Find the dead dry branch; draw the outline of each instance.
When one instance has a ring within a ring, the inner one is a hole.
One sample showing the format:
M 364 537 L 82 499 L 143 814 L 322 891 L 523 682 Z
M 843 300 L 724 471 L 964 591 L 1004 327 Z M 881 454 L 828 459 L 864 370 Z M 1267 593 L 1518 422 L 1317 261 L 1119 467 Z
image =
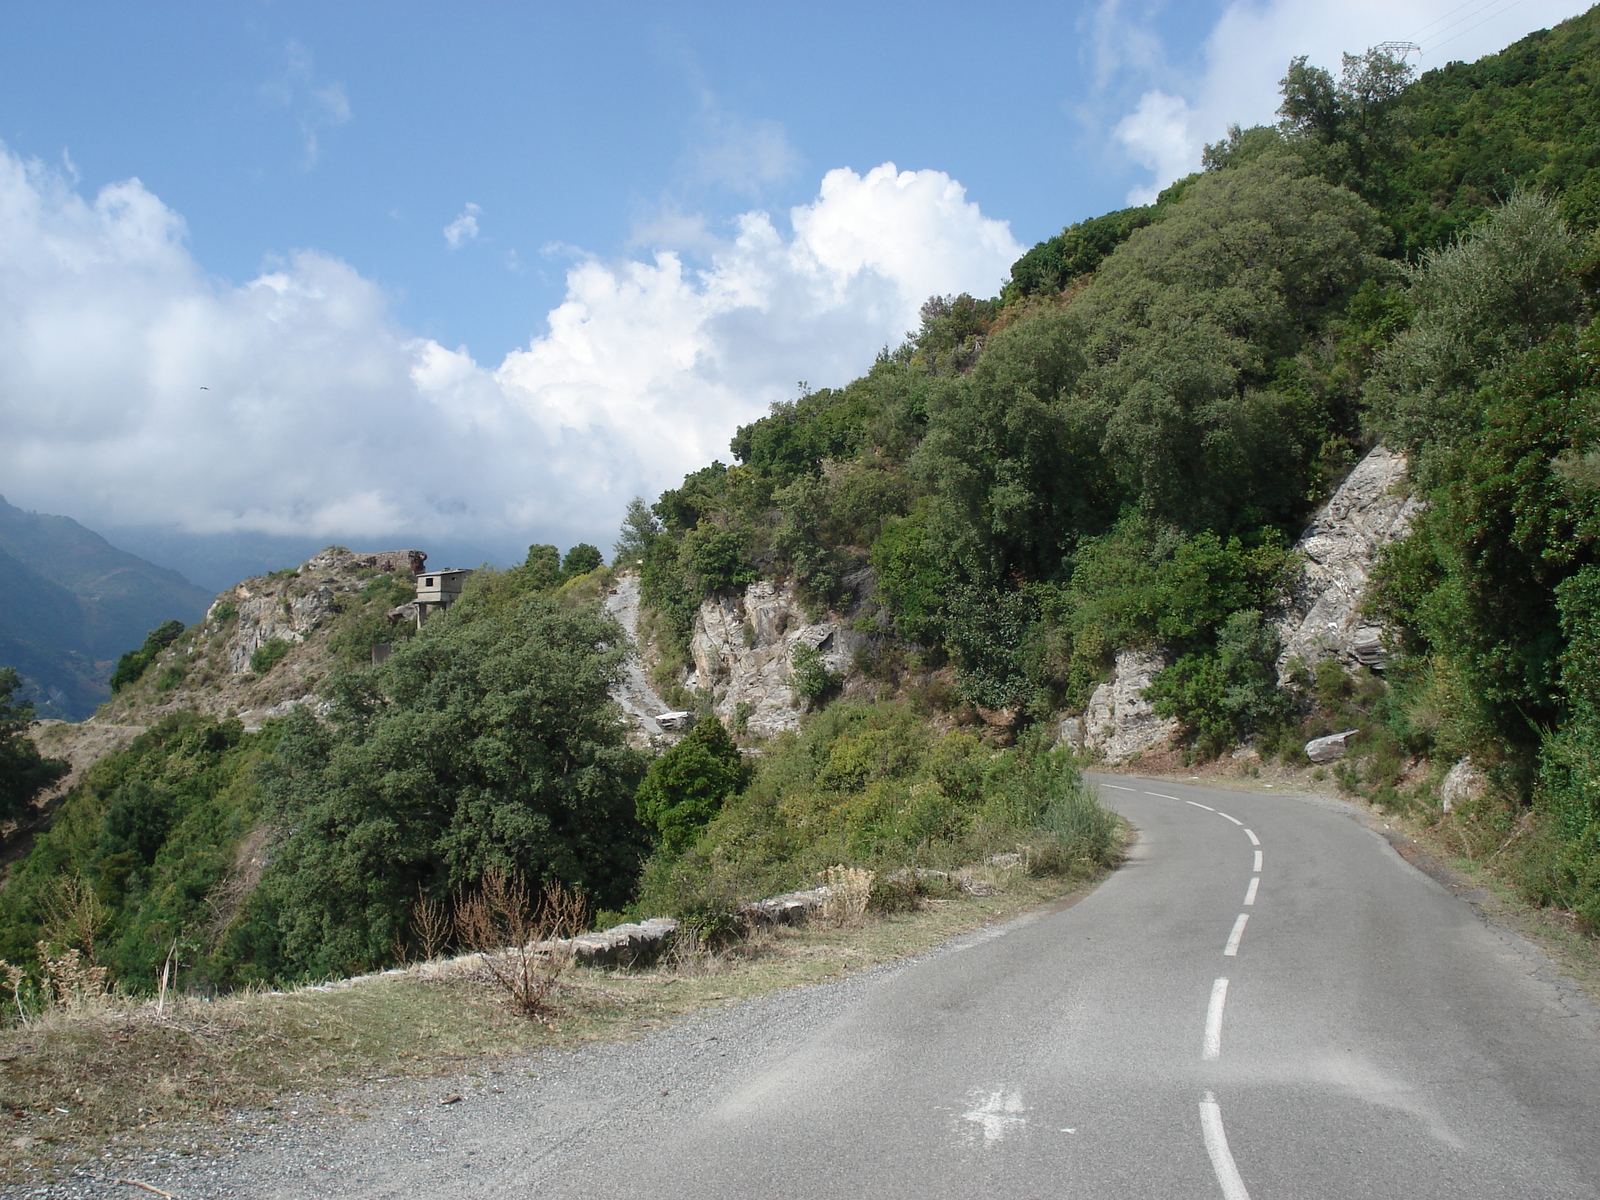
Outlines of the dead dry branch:
M 496 869 L 485 872 L 479 889 L 457 901 L 454 915 L 455 933 L 461 944 L 478 954 L 483 970 L 523 1014 L 547 1022 L 554 1013 L 553 1000 L 560 978 L 574 960 L 570 940 L 585 930 L 589 914 L 584 897 L 558 883 L 547 882 L 536 905 L 525 880 Z

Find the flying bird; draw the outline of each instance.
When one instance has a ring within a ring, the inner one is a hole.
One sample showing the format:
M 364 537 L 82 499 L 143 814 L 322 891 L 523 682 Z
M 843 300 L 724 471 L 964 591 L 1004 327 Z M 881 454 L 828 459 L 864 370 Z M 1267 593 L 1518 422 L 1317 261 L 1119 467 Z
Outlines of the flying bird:
M 209 387 L 202 385 L 199 390 L 210 390 Z

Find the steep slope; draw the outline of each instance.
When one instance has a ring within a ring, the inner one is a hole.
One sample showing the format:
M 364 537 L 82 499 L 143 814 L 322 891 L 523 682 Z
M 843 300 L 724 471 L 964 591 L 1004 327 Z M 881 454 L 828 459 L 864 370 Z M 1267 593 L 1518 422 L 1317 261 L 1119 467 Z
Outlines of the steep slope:
M 189 712 L 216 717 L 237 716 L 249 726 L 316 701 L 316 688 L 338 664 L 355 665 L 370 660 L 373 646 L 409 637 L 415 626 L 404 614 L 391 618 L 390 611 L 414 598 L 408 550 L 363 554 L 331 546 L 297 567 L 247 579 L 218 595 L 200 620 L 156 656 L 137 682 L 123 689 L 95 716 L 98 723 L 150 725 L 171 714 Z
M 110 694 L 105 681 L 117 656 L 140 645 L 148 631 L 168 620 L 195 621 L 205 610 L 210 597 L 179 574 L 119 549 L 70 518 L 23 511 L 0 498 L 0 571 L 6 580 L 6 600 L 0 608 L 0 664 L 15 666 L 34 684 L 43 714 L 81 719 Z

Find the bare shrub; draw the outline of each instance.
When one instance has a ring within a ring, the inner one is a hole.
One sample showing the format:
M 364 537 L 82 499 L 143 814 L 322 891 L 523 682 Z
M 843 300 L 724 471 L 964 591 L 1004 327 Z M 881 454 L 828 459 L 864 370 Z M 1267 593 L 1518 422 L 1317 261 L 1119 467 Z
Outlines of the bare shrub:
M 822 913 L 823 919 L 839 926 L 858 924 L 867 910 L 872 895 L 875 873 L 865 869 L 837 865 L 826 869 L 824 882 L 830 891 L 823 904 Z
M 555 882 L 546 883 L 538 903 L 534 903 L 527 882 L 495 868 L 485 872 L 478 890 L 456 901 L 454 916 L 455 933 L 461 944 L 479 955 L 484 971 L 524 1015 L 547 1021 L 554 1011 L 552 1000 L 561 976 L 571 964 L 573 955 L 569 940 L 585 930 L 589 914 L 588 905 L 581 895 Z
M 419 947 L 423 961 L 432 961 L 440 957 L 451 940 L 452 922 L 450 911 L 443 901 L 425 894 L 419 886 L 417 902 L 413 908 L 410 923 L 415 943 Z

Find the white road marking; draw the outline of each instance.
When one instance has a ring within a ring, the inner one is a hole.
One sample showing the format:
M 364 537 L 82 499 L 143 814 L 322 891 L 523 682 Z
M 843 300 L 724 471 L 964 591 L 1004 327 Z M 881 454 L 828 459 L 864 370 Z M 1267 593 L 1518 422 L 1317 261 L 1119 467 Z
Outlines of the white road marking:
M 1228 987 L 1228 978 L 1217 978 L 1214 983 L 1209 1002 L 1206 1020 L 1203 1047 L 1203 1060 L 1217 1060 L 1220 1056 L 1223 1013 Z
M 1259 849 L 1254 852 L 1254 862 L 1253 871 L 1260 872 L 1263 868 L 1263 852 Z
M 1259 839 L 1250 828 L 1246 828 L 1243 830 L 1253 845 L 1260 846 L 1260 841 Z
M 1259 876 L 1252 876 L 1248 886 L 1246 895 L 1243 902 L 1245 906 L 1253 906 L 1256 900 L 1259 882 Z
M 1126 787 L 1102 782 L 1101 786 L 1115 790 L 1119 790 L 1131 792 L 1137 790 L 1130 787 Z
M 975 1102 L 973 1107 L 962 1115 L 965 1120 L 981 1125 L 986 1144 L 1000 1140 L 1027 1122 L 1020 1114 L 1026 1110 L 1019 1092 L 1000 1089 L 986 1094 L 980 1091 L 972 1094 L 973 1098 L 984 1097 L 981 1102 Z
M 1199 1105 L 1205 1145 L 1225 1200 L 1249 1200 L 1249 1195 L 1228 1146 L 1219 1107 L 1212 1093 L 1208 1092 Z
M 1146 791 L 1144 794 L 1155 797 L 1176 801 L 1180 799 L 1178 797 L 1172 796 L 1166 794 L 1150 792 Z
M 1217 815 L 1221 816 L 1238 826 L 1242 826 L 1242 821 L 1218 810 Z
M 1248 919 L 1248 914 L 1240 913 L 1230 933 L 1227 943 L 1223 952 L 1225 956 L 1237 956 L 1240 944 Z
M 1187 803 L 1210 812 L 1215 812 L 1216 810 L 1210 807 L 1195 801 L 1189 800 L 1185 802 Z

